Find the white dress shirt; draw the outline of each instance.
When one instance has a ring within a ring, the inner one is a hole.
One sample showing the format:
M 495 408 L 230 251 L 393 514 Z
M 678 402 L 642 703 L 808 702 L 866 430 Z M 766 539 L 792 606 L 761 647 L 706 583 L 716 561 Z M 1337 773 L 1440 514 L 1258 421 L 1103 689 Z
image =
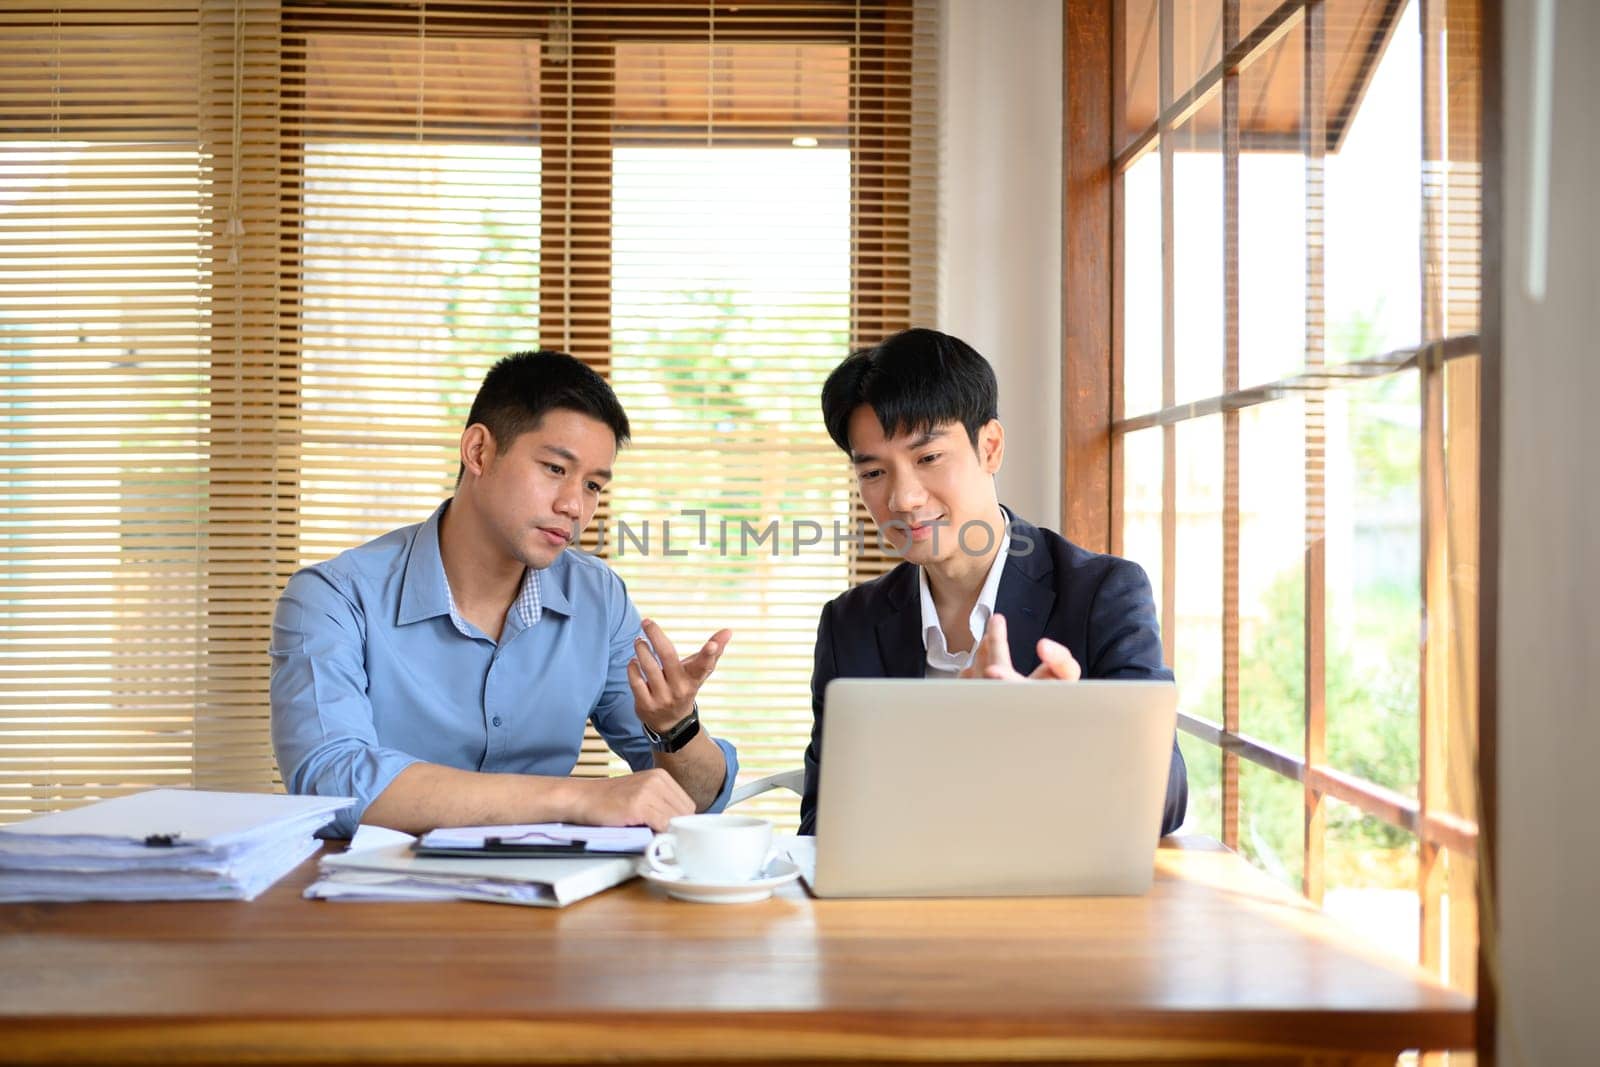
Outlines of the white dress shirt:
M 972 640 L 967 651 L 955 652 L 950 651 L 933 598 L 925 568 L 919 567 L 919 578 L 922 630 L 926 654 L 924 678 L 953 678 L 971 664 L 978 644 L 994 611 L 998 590 L 1010 543 L 1008 514 L 1007 527 L 1002 529 L 999 549 L 992 563 L 975 605 L 968 618 L 968 626 Z

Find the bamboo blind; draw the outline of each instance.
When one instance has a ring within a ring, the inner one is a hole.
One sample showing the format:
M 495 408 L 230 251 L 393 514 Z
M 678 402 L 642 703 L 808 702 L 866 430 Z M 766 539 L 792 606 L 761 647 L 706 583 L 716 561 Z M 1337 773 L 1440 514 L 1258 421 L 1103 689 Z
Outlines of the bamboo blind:
M 713 731 L 736 742 L 749 775 L 797 766 L 811 719 L 807 685 L 816 617 L 825 600 L 886 565 L 869 527 L 864 552 L 832 535 L 864 514 L 817 409 L 821 379 L 852 348 L 933 316 L 935 25 L 930 0 L 742 3 L 252 0 L 69 0 L 8 5 L 0 19 L 0 342 L 4 360 L 4 510 L 0 512 L 0 820 L 160 783 L 263 790 L 277 783 L 268 740 L 266 635 L 277 593 L 294 569 L 426 516 L 454 484 L 456 438 L 484 370 L 508 352 L 542 346 L 574 352 L 610 377 L 636 427 L 602 511 L 606 553 L 641 608 L 686 647 L 729 625 L 735 640 L 701 702 Z M 606 773 L 607 755 L 592 743 L 579 773 Z M 778 542 L 740 543 L 742 524 L 762 535 L 778 519 Z

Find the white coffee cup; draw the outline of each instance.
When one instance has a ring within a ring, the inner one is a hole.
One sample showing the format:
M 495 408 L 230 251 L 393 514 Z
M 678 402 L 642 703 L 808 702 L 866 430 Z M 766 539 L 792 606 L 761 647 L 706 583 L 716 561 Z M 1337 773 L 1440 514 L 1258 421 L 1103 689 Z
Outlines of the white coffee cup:
M 669 821 L 669 832 L 655 835 L 645 853 L 645 861 L 652 871 L 671 877 L 700 882 L 723 883 L 742 883 L 755 879 L 766 866 L 771 853 L 773 828 L 771 822 L 758 817 L 729 814 L 697 814 L 675 817 Z

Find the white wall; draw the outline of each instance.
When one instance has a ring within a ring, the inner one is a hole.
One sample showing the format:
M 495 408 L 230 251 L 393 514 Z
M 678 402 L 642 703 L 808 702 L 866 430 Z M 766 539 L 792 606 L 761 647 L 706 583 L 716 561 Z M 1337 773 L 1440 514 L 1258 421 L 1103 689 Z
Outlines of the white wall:
M 941 0 L 939 327 L 969 342 L 995 366 L 1000 385 L 1000 415 L 1007 432 L 1007 458 L 998 480 L 1000 498 L 1023 516 L 1058 529 L 1061 523 L 1060 474 L 1062 20 L 1060 0 Z
M 1498 713 L 1499 870 L 1503 990 L 1498 1029 L 1501 1067 L 1600 1064 L 1600 838 L 1600 565 L 1600 290 L 1600 218 L 1595 191 L 1600 158 L 1600 80 L 1594 58 L 1600 50 L 1600 5 L 1590 0 L 1559 0 L 1548 296 L 1541 305 L 1525 295 L 1531 57 L 1534 3 L 1504 3 L 1505 242 Z

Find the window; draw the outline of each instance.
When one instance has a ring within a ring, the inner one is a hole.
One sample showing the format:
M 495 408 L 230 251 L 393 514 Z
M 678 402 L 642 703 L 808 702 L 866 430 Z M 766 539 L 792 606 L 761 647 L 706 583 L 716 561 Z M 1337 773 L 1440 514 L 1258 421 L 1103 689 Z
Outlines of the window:
M 1068 332 L 1112 356 L 1102 371 L 1085 357 L 1066 371 L 1088 386 L 1075 417 L 1105 429 L 1104 444 L 1069 445 L 1067 490 L 1074 536 L 1138 560 L 1152 575 L 1166 648 L 1180 685 L 1180 741 L 1191 771 L 1189 827 L 1220 838 L 1391 950 L 1471 989 L 1476 962 L 1476 664 L 1481 72 L 1477 5 L 1441 0 L 1285 2 L 1132 0 L 1114 5 L 1069 2 L 1069 20 L 1104 27 L 1109 45 L 1083 44 L 1068 59 L 1068 111 L 1100 118 L 1068 169 Z M 1096 219 L 1102 220 L 1111 269 L 1091 264 Z M 1104 197 L 1073 196 L 1075 174 Z
M 564 348 L 607 373 L 634 419 L 636 442 L 626 451 L 586 548 L 606 553 L 642 609 L 686 647 L 726 624 L 737 635 L 702 701 L 716 732 L 737 741 L 748 777 L 798 766 L 809 731 L 812 641 L 821 604 L 885 561 L 832 535 L 865 515 L 819 417 L 820 381 L 851 348 L 932 316 L 935 26 L 927 0 L 763 5 L 442 0 L 345 4 L 323 0 L 197 0 L 140 6 L 57 2 L 7 16 L 4 43 L 22 82 L 0 107 L 0 346 L 6 355 L 7 498 L 0 520 L 0 819 L 158 783 L 265 789 L 275 782 L 267 730 L 267 632 L 276 595 L 294 569 L 426 516 L 454 485 L 456 438 L 483 371 L 504 353 L 535 347 Z M 578 773 L 615 769 L 593 736 Z M 793 804 L 774 797 L 768 813 L 793 818 Z M 822 543 L 794 553 L 815 523 Z

